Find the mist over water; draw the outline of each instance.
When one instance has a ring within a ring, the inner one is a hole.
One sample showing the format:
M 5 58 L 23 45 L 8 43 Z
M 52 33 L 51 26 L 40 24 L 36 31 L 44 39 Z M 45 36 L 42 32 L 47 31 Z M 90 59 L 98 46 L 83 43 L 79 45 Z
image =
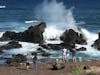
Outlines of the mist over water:
M 74 20 L 73 13 L 73 8 L 75 7 L 72 7 L 68 9 L 66 9 L 66 8 L 63 3 L 64 2 L 58 2 L 55 0 L 50 2 L 46 1 L 45 1 L 41 4 L 36 7 L 36 12 L 35 13 L 37 18 L 41 20 L 46 22 L 48 27 L 51 26 L 55 26 L 56 28 L 63 29 L 73 28 L 74 30 L 76 27 L 76 21 Z
M 100 57 L 100 51 L 99 51 L 92 47 L 91 46 L 94 42 L 94 41 L 98 39 L 98 34 L 94 33 L 91 32 L 83 28 L 82 27 L 81 32 L 84 36 L 87 41 L 87 45 L 77 45 L 79 44 L 75 45 L 78 47 L 76 48 L 84 47 L 88 50 L 84 51 L 82 51 L 78 52 L 86 55 L 85 57 L 84 57 L 81 55 L 81 57 L 86 58 L 84 59 L 87 60 L 85 59 L 90 60 L 94 60 L 99 59 L 100 61 L 99 55 Z M 87 58 L 86 56 L 87 56 L 88 56 Z
M 47 1 L 45 1 L 41 4 L 39 4 L 36 8 L 35 14 L 36 14 L 37 19 L 41 20 L 42 21 L 46 22 L 47 26 L 47 27 L 44 33 L 44 38 L 46 39 L 50 39 L 54 38 L 55 40 L 55 38 L 59 39 L 60 35 L 67 29 L 72 29 L 76 30 L 77 29 L 76 22 L 73 16 L 73 11 L 74 7 L 70 7 L 72 8 L 66 9 L 66 8 L 63 3 L 64 2 L 58 2 L 55 0 L 53 2 L 53 0 L 50 2 L 46 0 Z

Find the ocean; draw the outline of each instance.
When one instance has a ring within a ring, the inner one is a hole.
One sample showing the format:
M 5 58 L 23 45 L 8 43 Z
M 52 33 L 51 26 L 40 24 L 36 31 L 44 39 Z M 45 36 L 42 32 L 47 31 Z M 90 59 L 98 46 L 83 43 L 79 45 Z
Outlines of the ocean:
M 97 50 L 91 47 L 91 45 L 98 37 L 98 32 L 100 32 L 100 1 L 98 0 L 60 0 L 22 0 L 0 0 L 1 2 L 0 1 L 1 6 L 7 6 L 4 8 L 0 8 L 0 37 L 2 37 L 2 34 L 6 31 L 10 31 L 21 32 L 25 31 L 28 27 L 36 25 L 43 21 L 46 22 L 47 26 L 47 27 L 43 35 L 46 42 L 47 43 L 58 43 L 62 42 L 59 39 L 60 35 L 67 29 L 71 29 L 69 28 L 76 30 L 78 26 L 79 27 L 81 28 L 84 35 L 87 39 L 88 43 L 88 45 L 77 45 L 77 47 L 86 47 L 87 49 L 87 51 L 77 52 L 77 57 L 82 57 L 83 60 L 88 60 L 86 61 L 95 60 L 100 60 L 100 51 Z M 36 51 L 39 46 L 40 45 L 32 43 L 24 42 L 20 42 L 21 45 L 22 43 L 22 48 L 16 49 L 6 50 L 5 49 L 3 54 L 1 54 L 1 57 L 7 58 L 11 57 L 12 54 L 24 54 L 29 52 Z M 61 58 L 61 51 L 59 51 L 49 50 L 43 49 L 52 54 L 49 58 L 52 59 Z M 0 42 L 0 45 L 3 45 L 7 43 L 9 41 L 4 41 L 6 42 Z M 53 38 L 57 38 L 57 40 L 55 41 L 50 41 L 48 40 Z M 43 57 L 39 56 L 39 59 L 48 59 L 48 57 Z M 70 55 L 69 58 L 71 58 Z

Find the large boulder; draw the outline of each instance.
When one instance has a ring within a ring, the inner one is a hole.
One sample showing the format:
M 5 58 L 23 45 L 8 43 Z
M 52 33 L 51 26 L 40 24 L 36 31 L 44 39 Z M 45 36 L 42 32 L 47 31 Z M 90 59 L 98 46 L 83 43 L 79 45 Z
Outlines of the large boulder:
M 24 31 L 25 32 L 20 32 L 18 33 L 9 31 L 5 32 L 1 38 L 0 39 L 1 41 L 5 40 L 3 41 L 8 40 L 13 40 L 22 41 L 36 43 L 40 43 L 40 44 L 44 42 L 43 37 L 43 33 L 45 29 L 46 25 L 45 22 L 43 22 L 39 24 L 38 25 L 29 27 L 28 30 Z
M 2 53 L 2 50 L 5 50 L 17 48 L 21 48 L 22 46 L 23 45 L 19 44 L 20 43 L 16 41 L 12 41 L 7 44 L 2 46 L 0 46 L 0 50 Z
M 63 42 L 59 44 L 43 44 L 39 46 L 43 46 L 42 47 L 47 49 L 60 50 L 64 48 L 64 47 L 70 49 L 72 49 L 74 47 L 75 49 L 75 44 L 79 44 L 84 45 L 85 44 L 86 46 L 87 43 L 85 39 L 84 38 L 83 34 L 77 32 L 72 29 L 68 29 L 70 30 L 66 30 L 62 35 L 60 38 Z M 78 51 L 82 50 L 81 51 L 87 50 L 84 48 L 80 48 L 80 50 L 78 48 L 77 52 Z
M 92 47 L 96 48 L 96 49 L 100 50 L 100 39 L 98 39 L 93 43 Z
M 66 30 L 60 38 L 65 44 L 70 46 L 75 47 L 75 44 L 87 44 L 87 43 L 82 34 L 79 33 L 74 31 L 73 29 L 68 29 L 70 30 Z
M 46 25 L 44 22 L 40 23 L 39 25 L 35 26 L 28 27 L 30 28 L 24 32 L 25 41 L 30 42 L 36 43 L 40 43 L 40 44 L 44 42 L 43 37 L 43 33 L 45 29 Z
M 6 31 L 0 39 L 0 41 L 12 40 L 13 39 L 17 38 L 16 35 L 16 33 L 15 32 L 7 31 Z
M 94 44 L 93 42 L 92 47 L 96 48 L 96 49 L 100 50 L 100 33 L 99 31 L 98 38 L 98 39 L 94 41 Z

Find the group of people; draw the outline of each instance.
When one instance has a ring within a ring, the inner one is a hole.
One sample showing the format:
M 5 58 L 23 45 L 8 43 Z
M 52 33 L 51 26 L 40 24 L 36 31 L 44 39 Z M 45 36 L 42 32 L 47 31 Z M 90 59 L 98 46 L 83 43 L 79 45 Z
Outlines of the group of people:
M 72 58 L 73 63 L 74 62 L 76 62 L 76 48 L 73 48 L 69 50 L 65 48 L 63 48 L 62 51 L 62 60 L 56 59 L 53 63 L 52 65 L 54 70 L 56 70 L 61 69 L 65 67 L 65 63 L 68 62 L 68 58 L 70 54 Z
M 72 59 L 73 60 L 71 61 L 76 62 L 76 50 L 77 49 L 73 48 L 69 51 L 68 49 L 64 48 L 62 51 L 62 58 L 63 62 L 68 62 L 68 57 L 71 53 Z M 38 60 L 37 55 L 36 53 L 33 57 L 33 55 L 31 56 L 33 64 L 35 70 L 37 71 Z M 27 71 L 30 67 L 30 62 L 29 64 L 30 60 L 30 55 L 27 54 L 26 57 L 26 59 L 27 57 L 26 66 Z
M 73 48 L 69 51 L 68 49 L 64 48 L 62 51 L 62 59 L 65 63 L 66 62 L 68 61 L 68 57 L 70 53 L 72 57 L 72 61 L 75 62 L 76 62 L 76 50 L 77 49 Z
M 27 58 L 26 65 L 26 67 L 27 71 L 30 67 L 30 59 L 32 59 L 33 66 L 36 71 L 37 71 L 37 67 L 38 61 L 37 54 L 33 55 L 27 54 L 26 57 Z

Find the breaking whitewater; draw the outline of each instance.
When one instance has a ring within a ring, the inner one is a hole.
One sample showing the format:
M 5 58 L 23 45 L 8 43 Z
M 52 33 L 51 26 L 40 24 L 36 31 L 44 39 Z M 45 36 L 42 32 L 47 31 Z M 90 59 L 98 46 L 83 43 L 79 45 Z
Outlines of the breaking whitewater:
M 25 30 L 29 28 L 28 27 L 32 25 L 34 26 L 42 22 L 46 22 L 46 26 L 45 30 L 43 34 L 43 38 L 45 42 L 45 44 L 59 44 L 63 42 L 63 41 L 60 40 L 60 36 L 64 33 L 66 29 L 69 30 L 67 29 L 72 29 L 77 32 L 83 34 L 85 39 L 86 39 L 87 43 L 87 45 L 83 45 L 75 44 L 76 48 L 86 47 L 86 51 L 78 51 L 77 53 L 77 57 L 82 57 L 82 60 L 88 60 L 86 61 L 96 60 L 100 60 L 100 51 L 90 46 L 94 43 L 94 41 L 98 39 L 98 34 L 90 32 L 87 30 L 81 27 L 80 26 L 79 28 L 79 24 L 83 24 L 85 22 L 81 22 L 77 23 L 77 22 L 74 18 L 73 13 L 74 7 L 72 7 L 68 9 L 67 10 L 62 2 L 59 3 L 55 1 L 49 2 L 45 1 L 47 2 L 44 2 L 36 7 L 35 16 L 36 17 L 40 20 L 25 21 L 27 22 L 23 23 L 25 25 L 19 26 L 17 26 L 13 29 L 13 26 L 11 26 L 13 30 L 12 30 L 10 31 L 21 32 Z M 22 48 L 11 49 L 7 50 L 3 50 L 3 52 L 0 56 L 2 58 L 0 62 L 1 62 L 1 63 L 5 61 L 5 58 L 11 58 L 13 54 L 22 54 L 26 55 L 27 53 L 36 52 L 37 52 L 38 47 L 39 48 L 43 48 L 41 49 L 51 54 L 49 57 L 42 56 L 38 56 L 40 60 L 48 60 L 48 57 L 50 61 L 51 60 L 58 58 L 61 58 L 62 56 L 62 52 L 61 50 L 57 50 L 49 49 L 50 50 L 41 47 L 38 43 L 34 43 L 24 42 L 19 41 L 19 42 L 22 46 Z M 10 41 L 2 41 L 4 42 L 0 42 L 0 46 L 7 44 Z M 0 37 L 2 37 L 5 32 L 3 31 L 6 31 L 6 27 L 5 30 L 1 31 L 0 33 Z M 69 56 L 69 60 L 71 57 L 72 56 Z M 50 40 L 50 39 L 54 39 L 55 40 Z M 14 23 L 12 22 L 12 24 L 16 24 Z M 41 10 L 40 8 L 41 6 Z M 22 24 L 21 22 L 20 24 Z M 80 30 L 78 29 L 80 28 Z

